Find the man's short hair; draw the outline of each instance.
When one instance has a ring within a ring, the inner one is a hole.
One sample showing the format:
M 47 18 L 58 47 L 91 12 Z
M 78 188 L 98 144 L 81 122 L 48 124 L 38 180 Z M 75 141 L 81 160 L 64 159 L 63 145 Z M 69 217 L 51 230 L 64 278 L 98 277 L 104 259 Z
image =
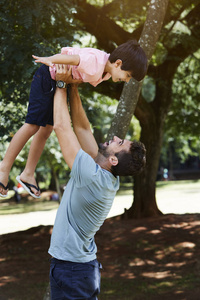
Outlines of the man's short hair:
M 123 150 L 123 151 L 116 153 L 115 152 L 115 156 L 118 158 L 118 164 L 115 166 L 111 166 L 111 171 L 114 176 L 133 176 L 137 175 L 143 171 L 146 164 L 146 151 L 145 147 L 143 143 L 136 141 L 132 141 L 134 142 L 131 142 L 130 148 L 128 152 Z
M 145 53 L 141 46 L 138 44 L 136 40 L 131 40 L 127 42 L 122 44 L 115 49 L 114 50 L 110 55 L 108 60 L 112 63 L 119 59 L 123 62 L 122 63 L 121 69 L 125 71 L 130 71 L 132 76 L 135 80 L 140 81 L 144 78 L 147 72 L 147 65 L 148 61 Z

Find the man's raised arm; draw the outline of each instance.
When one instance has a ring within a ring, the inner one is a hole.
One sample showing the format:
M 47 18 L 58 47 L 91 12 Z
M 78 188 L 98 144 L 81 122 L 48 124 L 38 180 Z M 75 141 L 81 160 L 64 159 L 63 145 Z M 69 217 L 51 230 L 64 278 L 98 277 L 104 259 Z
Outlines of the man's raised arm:
M 94 158 L 97 156 L 98 152 L 98 146 L 91 130 L 90 124 L 85 112 L 83 108 L 78 89 L 76 84 L 71 84 L 70 91 L 70 110 L 72 121 L 73 127 L 80 144 L 82 149 Z
M 98 152 L 98 146 L 91 130 L 90 124 L 82 105 L 78 90 L 77 80 L 74 80 L 71 75 L 71 69 L 67 70 L 67 68 L 64 64 L 59 70 L 57 65 L 57 76 L 56 80 L 61 80 L 71 84 L 70 91 L 70 112 L 74 131 L 82 149 L 94 158 L 97 156 Z
M 71 126 L 71 119 L 70 117 L 66 99 L 66 89 L 64 89 L 56 88 L 56 91 L 54 97 L 54 129 L 58 139 L 61 149 L 64 158 L 69 167 L 72 168 L 75 158 L 77 154 L 81 147 L 77 138 Z M 56 79 L 59 80 L 59 74 L 61 66 L 57 64 L 56 69 L 57 67 L 57 72 Z

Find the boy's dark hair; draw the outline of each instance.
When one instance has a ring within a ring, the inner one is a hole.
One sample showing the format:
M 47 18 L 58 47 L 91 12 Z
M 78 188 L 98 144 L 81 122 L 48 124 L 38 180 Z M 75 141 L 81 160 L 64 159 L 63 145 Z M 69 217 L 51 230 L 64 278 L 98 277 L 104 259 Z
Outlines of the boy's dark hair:
M 134 176 L 142 172 L 146 164 L 146 151 L 145 147 L 143 143 L 137 141 L 133 141 L 130 146 L 129 152 L 123 151 L 116 153 L 115 154 L 115 155 L 118 159 L 118 164 L 115 166 L 111 166 L 111 171 L 114 176 Z
M 136 40 L 131 40 L 125 43 L 124 43 L 119 46 L 110 54 L 109 59 L 110 62 L 113 63 L 118 59 L 122 60 L 122 64 L 121 69 L 125 71 L 130 71 L 132 76 L 135 80 L 140 81 L 145 77 L 147 70 L 147 63 L 148 61 L 146 55 L 144 51 L 137 42 Z

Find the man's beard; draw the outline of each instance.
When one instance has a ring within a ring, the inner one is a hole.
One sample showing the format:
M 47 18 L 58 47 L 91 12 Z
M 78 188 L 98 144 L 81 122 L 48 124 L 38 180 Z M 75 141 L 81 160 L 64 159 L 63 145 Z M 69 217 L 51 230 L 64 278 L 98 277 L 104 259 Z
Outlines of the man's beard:
M 99 149 L 99 153 L 101 153 L 104 157 L 108 158 L 109 156 L 110 155 L 108 150 L 106 146 L 103 145 L 103 143 L 101 143 L 98 145 Z

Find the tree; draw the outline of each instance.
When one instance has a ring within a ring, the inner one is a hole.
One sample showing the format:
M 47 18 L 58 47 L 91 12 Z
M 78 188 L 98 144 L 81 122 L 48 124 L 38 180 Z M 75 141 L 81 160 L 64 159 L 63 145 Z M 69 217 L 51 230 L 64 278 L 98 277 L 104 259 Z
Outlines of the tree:
M 182 39 L 178 38 L 172 30 L 168 35 L 168 38 L 162 40 L 166 50 L 166 55 L 162 62 L 158 66 L 154 66 L 154 70 L 150 69 L 149 74 L 154 78 L 156 86 L 156 92 L 154 102 L 148 103 L 141 97 L 136 108 L 135 115 L 140 120 L 141 128 L 141 140 L 145 145 L 147 149 L 147 167 L 143 175 L 136 177 L 135 181 L 134 194 L 135 196 L 133 205 L 129 212 L 132 217 L 146 217 L 160 214 L 155 205 L 155 183 L 157 175 L 158 166 L 162 143 L 165 120 L 173 100 L 172 95 L 173 79 L 178 67 L 188 56 L 192 54 L 198 49 L 200 45 L 196 35 L 200 28 L 198 19 L 199 11 L 199 5 L 189 11 L 183 19 L 180 16 L 180 10 L 175 16 L 183 22 L 184 22 L 193 34 L 189 35 L 184 30 L 180 34 Z M 170 46 L 170 38 L 172 43 Z
M 123 138 L 124 138 L 128 130 L 129 125 L 133 114 L 134 114 L 137 104 L 142 85 L 142 82 L 139 83 L 135 81 L 133 81 L 126 85 L 125 85 L 121 95 L 118 107 L 117 112 L 111 126 L 109 133 L 110 138 L 115 134 Z M 157 1 L 152 1 L 149 6 L 147 16 L 140 39 L 140 43 L 146 53 L 148 60 L 150 61 L 153 54 L 160 34 L 168 4 L 168 1 L 162 1 L 162 4 L 159 0 Z M 142 184 L 144 188 L 145 185 L 146 194 L 141 196 L 141 190 L 140 192 L 141 185 L 140 180 L 144 180 L 143 174 L 135 178 L 134 193 L 134 203 L 132 207 L 128 213 L 135 217 L 139 217 L 148 213 L 148 216 L 150 210 L 156 213 L 160 214 L 159 210 L 156 203 L 155 198 L 148 198 L 148 194 L 152 189 L 154 184 L 155 188 L 155 182 L 156 178 L 152 177 L 148 178 L 148 183 L 145 180 Z M 151 161 L 151 157 L 148 155 L 149 147 L 147 149 L 147 163 L 149 167 Z M 153 160 L 152 166 L 149 168 L 152 173 L 152 168 L 155 168 L 157 171 L 157 166 Z M 150 193 L 155 195 L 155 190 Z M 150 188 L 146 187 L 149 183 Z M 149 169 L 147 168 L 144 172 Z
M 141 141 L 145 144 L 147 151 L 147 166 L 145 171 L 142 175 L 135 178 L 134 187 L 134 200 L 133 205 L 127 214 L 131 217 L 145 217 L 160 214 L 156 204 L 155 191 L 155 184 L 157 173 L 164 129 L 164 123 L 172 102 L 172 93 L 173 79 L 179 65 L 189 56 L 199 49 L 199 1 L 178 0 L 174 1 L 170 0 L 168 9 L 159 41 L 148 71 L 148 75 L 153 78 L 155 85 L 155 97 L 153 102 L 148 103 L 141 94 L 135 111 L 136 116 L 140 122 L 141 128 Z M 102 46 L 107 52 L 111 51 L 114 43 L 119 44 L 131 38 L 135 38 L 139 39 L 143 26 L 143 19 L 142 14 L 133 14 L 138 10 L 133 2 L 127 0 L 122 3 L 116 0 L 106 5 L 98 6 L 94 6 L 85 1 L 77 1 L 82 8 L 77 13 L 76 17 L 84 23 L 84 29 L 96 36 L 98 46 Z M 98 88 L 99 92 L 104 93 L 109 93 L 115 98 L 119 98 L 122 87 L 114 89 L 112 87 L 107 90 L 104 85 Z M 147 1 L 142 1 L 136 5 L 142 10 L 147 5 Z M 123 124 L 123 116 L 119 115 L 119 124 Z M 138 23 L 130 33 L 130 25 Z M 89 19 L 89 14 L 94 17 Z M 156 1 L 151 1 L 152 5 Z M 134 17 L 136 22 L 132 22 Z M 134 99 L 138 99 L 135 95 Z

